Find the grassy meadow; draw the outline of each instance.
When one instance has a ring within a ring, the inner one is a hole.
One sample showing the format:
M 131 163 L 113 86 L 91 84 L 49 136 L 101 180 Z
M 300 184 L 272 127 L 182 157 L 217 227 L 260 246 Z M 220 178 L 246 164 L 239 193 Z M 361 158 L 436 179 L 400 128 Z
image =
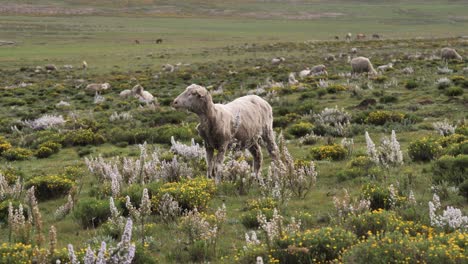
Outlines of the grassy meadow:
M 15 45 L 0 46 L 0 253 L 0 263 L 54 263 L 58 259 L 65 263 L 73 263 L 68 256 L 67 245 L 72 244 L 81 263 L 89 244 L 97 257 L 102 240 L 108 244 L 106 254 L 128 255 L 129 245 L 120 244 L 126 219 L 134 219 L 132 245 L 136 245 L 135 263 L 255 263 L 260 256 L 265 263 L 462 263 L 467 262 L 468 136 L 467 112 L 468 106 L 468 39 L 460 37 L 468 34 L 468 6 L 462 1 L 310 1 L 264 2 L 245 0 L 228 3 L 221 1 L 94 1 L 41 1 L 0 1 L 6 6 L 14 4 L 38 4 L 68 9 L 93 8 L 93 13 L 79 15 L 15 13 L 7 10 L 0 17 L 0 41 L 15 41 Z M 270 159 L 265 148 L 262 179 L 253 178 L 248 168 L 253 162 L 248 155 L 233 154 L 227 158 L 223 180 L 219 184 L 205 177 L 206 164 L 199 154 L 195 158 L 171 148 L 171 137 L 189 146 L 192 138 L 203 147 L 203 143 L 196 131 L 197 115 L 170 108 L 171 101 L 193 82 L 211 90 L 215 102 L 227 102 L 247 94 L 258 94 L 273 106 L 275 132 L 285 138 L 282 159 L 287 170 L 269 176 Z M 349 59 L 356 56 L 369 57 L 375 67 L 393 62 L 392 67 L 376 76 L 352 76 Z M 121 92 L 139 84 L 157 99 L 151 104 L 120 96 Z M 402 152 L 402 162 L 389 158 L 388 141 L 394 130 Z M 444 62 L 437 51 L 444 47 L 454 47 L 465 60 Z M 318 64 L 325 64 L 328 74 L 300 78 L 298 72 Z M 84 88 L 88 83 L 109 83 L 111 88 L 97 94 Z M 369 153 L 365 132 L 370 135 L 380 155 L 377 162 Z M 24 222 L 18 212 L 15 218 L 8 217 L 9 203 L 15 209 L 24 204 Z M 441 206 L 431 215 L 427 202 L 435 204 L 434 193 L 440 198 Z M 38 204 L 31 202 L 26 190 L 35 185 Z M 57 124 L 48 126 L 53 121 L 31 122 L 46 115 L 57 117 Z M 145 188 L 152 203 L 147 211 L 141 202 Z M 458 208 L 451 216 L 442 216 L 448 205 Z M 246 242 L 245 234 L 257 233 L 259 239 Z M 110 196 L 121 216 L 111 214 Z M 311 169 L 311 161 L 317 174 L 302 174 L 301 169 Z M 164 64 L 178 65 L 172 72 L 161 69 Z M 367 40 L 357 41 L 354 37 L 358 33 L 366 33 Z M 348 31 L 353 33 L 353 40 L 347 43 L 343 38 Z M 295 73 L 298 82 L 288 83 L 289 73 Z M 271 63 L 273 57 L 285 57 L 279 65 Z M 383 35 L 382 40 L 371 39 L 373 32 Z M 434 122 L 445 122 L 440 130 L 434 129 Z M 328 112 L 334 122 L 321 121 Z M 84 160 L 102 157 L 88 166 Z M 267 223 L 256 218 L 258 214 L 266 215 Z M 56 65 L 57 70 L 45 70 L 48 64 Z M 135 210 L 125 204 L 128 195 Z M 303 188 L 309 192 L 304 196 L 296 193 Z M 81 69 L 82 61 L 88 62 L 88 69 Z M 117 171 L 103 168 L 110 163 Z M 153 42 L 158 38 L 164 39 L 160 45 Z M 56 228 L 56 239 L 49 231 Z M 351 145 L 342 139 L 354 139 Z M 91 172 L 91 166 L 103 166 Z

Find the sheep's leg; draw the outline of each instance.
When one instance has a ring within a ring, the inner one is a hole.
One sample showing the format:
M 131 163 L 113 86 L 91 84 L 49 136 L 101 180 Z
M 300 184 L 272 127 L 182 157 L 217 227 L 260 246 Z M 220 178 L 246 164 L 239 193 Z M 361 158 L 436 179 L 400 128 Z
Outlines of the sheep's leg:
M 214 173 L 215 181 L 219 182 L 220 181 L 222 176 L 223 166 L 225 154 L 227 150 L 227 145 L 220 147 L 217 151 L 217 152 L 216 156 L 214 160 L 214 164 L 212 164 L 214 171 Z
M 258 178 L 262 164 L 262 160 L 263 160 L 261 148 L 259 144 L 258 143 L 249 148 L 249 150 L 253 157 L 253 164 L 255 177 L 257 177 Z
M 210 178 L 214 177 L 213 165 L 214 149 L 210 147 L 206 147 L 206 154 L 207 172 L 207 177 Z
M 278 160 L 278 147 L 275 141 L 275 138 L 274 133 L 272 128 L 267 128 L 266 130 L 265 128 L 264 134 L 262 138 L 265 143 L 270 156 L 274 162 Z

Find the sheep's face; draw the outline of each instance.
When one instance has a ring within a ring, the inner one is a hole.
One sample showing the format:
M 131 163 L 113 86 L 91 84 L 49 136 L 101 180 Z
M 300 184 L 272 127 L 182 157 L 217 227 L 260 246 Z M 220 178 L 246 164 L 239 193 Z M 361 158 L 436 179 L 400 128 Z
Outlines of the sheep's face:
M 186 90 L 182 93 L 173 101 L 172 106 L 177 109 L 185 109 L 192 112 L 197 113 L 202 113 L 206 110 L 207 104 L 211 98 L 208 92 L 204 87 L 194 84 L 192 84 L 186 88 Z

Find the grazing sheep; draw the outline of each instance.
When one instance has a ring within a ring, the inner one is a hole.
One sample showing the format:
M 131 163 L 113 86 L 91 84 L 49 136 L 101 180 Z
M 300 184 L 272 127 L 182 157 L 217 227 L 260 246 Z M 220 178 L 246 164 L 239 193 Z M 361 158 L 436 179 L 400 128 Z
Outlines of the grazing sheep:
M 276 65 L 280 64 L 280 63 L 285 61 L 285 58 L 283 57 L 276 57 L 272 59 L 271 62 L 272 64 Z
M 225 153 L 229 146 L 235 145 L 240 149 L 248 149 L 254 158 L 254 171 L 257 176 L 260 172 L 262 161 L 262 154 L 260 144 L 260 138 L 265 142 L 270 155 L 273 160 L 278 160 L 278 148 L 275 142 L 273 128 L 273 116 L 271 106 L 263 99 L 255 95 L 250 95 L 241 97 L 227 104 L 214 104 L 211 96 L 205 88 L 196 84 L 192 84 L 181 94 L 173 101 L 172 106 L 177 109 L 186 109 L 198 115 L 200 119 L 200 123 L 197 128 L 200 136 L 204 139 L 206 151 L 207 171 L 207 176 L 218 178 L 222 170 Z M 215 156 L 214 150 L 218 150 Z
M 446 47 L 442 49 L 441 50 L 441 58 L 444 60 L 451 60 L 451 59 L 463 61 L 463 58 L 458 54 L 456 50 L 451 48 Z
M 50 71 L 57 71 L 57 67 L 56 66 L 52 64 L 49 64 L 44 66 L 45 70 Z
M 352 69 L 352 73 L 360 73 L 367 72 L 368 74 L 377 75 L 377 73 L 373 67 L 372 64 L 368 58 L 364 57 L 355 57 L 357 58 L 353 58 L 350 63 L 351 63 Z
M 336 57 L 332 54 L 327 54 L 325 58 L 325 60 L 330 61 L 335 61 L 336 59 Z
M 157 44 L 161 44 L 163 41 L 163 39 L 159 38 L 155 40 L 156 45 Z
M 362 33 L 360 33 L 356 35 L 356 39 L 358 40 L 362 40 L 366 38 L 366 35 Z
M 381 37 L 381 35 L 374 33 L 372 36 L 373 39 L 380 39 Z
M 295 77 L 295 73 L 291 72 L 288 77 L 288 82 L 290 85 L 294 85 L 298 83 L 298 82 Z
M 326 70 L 326 66 L 322 64 L 318 65 L 317 65 L 311 68 L 311 74 L 315 76 L 316 75 L 328 75 L 328 74 Z
M 140 41 L 136 39 L 135 42 L 135 44 L 140 44 Z
M 311 70 L 308 68 L 306 68 L 306 69 L 299 72 L 299 78 L 303 79 L 304 78 L 311 74 Z
M 353 47 L 352 49 L 351 47 L 351 52 L 352 54 L 356 54 L 358 50 L 357 48 Z
M 377 69 L 380 72 L 384 72 L 388 70 L 389 69 L 393 68 L 393 63 L 389 63 L 385 65 L 378 66 Z
M 86 90 L 92 91 L 98 93 L 105 90 L 110 89 L 111 87 L 109 83 L 101 83 L 103 84 L 91 83 L 93 84 L 88 84 L 85 89 Z
M 63 65 L 63 68 L 67 70 L 72 70 L 73 69 L 73 65 Z
M 348 42 L 352 40 L 352 34 L 351 33 L 347 33 L 345 37 L 346 41 L 348 41 Z
M 162 66 L 162 69 L 167 72 L 174 72 L 175 68 L 173 65 L 169 64 L 166 64 Z
M 82 67 L 85 71 L 88 67 L 88 65 L 86 61 L 83 61 L 82 63 Z
M 127 98 L 133 95 L 133 92 L 131 90 L 125 89 L 127 90 L 122 90 L 124 91 L 120 92 L 119 96 L 123 98 Z
M 145 91 L 143 87 L 139 84 L 138 84 L 132 88 L 132 92 L 137 99 L 141 102 L 148 104 L 152 103 L 154 100 L 154 96 L 150 93 L 147 91 Z
M 339 40 L 339 36 L 334 36 L 335 40 Z

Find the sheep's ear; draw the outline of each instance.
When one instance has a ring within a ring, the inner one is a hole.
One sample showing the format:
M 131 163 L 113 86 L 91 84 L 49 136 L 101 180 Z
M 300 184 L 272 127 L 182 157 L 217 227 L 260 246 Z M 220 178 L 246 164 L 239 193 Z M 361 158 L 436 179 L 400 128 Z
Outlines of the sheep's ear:
M 206 90 L 202 89 L 196 89 L 195 93 L 196 93 L 197 96 L 202 98 L 206 96 L 207 92 Z

